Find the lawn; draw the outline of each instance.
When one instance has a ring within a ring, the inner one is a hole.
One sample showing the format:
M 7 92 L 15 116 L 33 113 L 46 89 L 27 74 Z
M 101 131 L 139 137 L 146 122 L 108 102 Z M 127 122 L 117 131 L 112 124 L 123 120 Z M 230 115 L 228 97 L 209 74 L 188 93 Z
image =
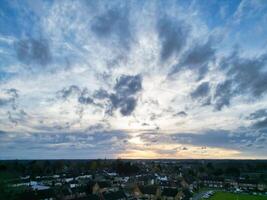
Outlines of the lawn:
M 213 197 L 210 198 L 210 200 L 267 200 L 267 196 L 258 196 L 246 194 L 237 194 L 222 192 L 216 192 Z

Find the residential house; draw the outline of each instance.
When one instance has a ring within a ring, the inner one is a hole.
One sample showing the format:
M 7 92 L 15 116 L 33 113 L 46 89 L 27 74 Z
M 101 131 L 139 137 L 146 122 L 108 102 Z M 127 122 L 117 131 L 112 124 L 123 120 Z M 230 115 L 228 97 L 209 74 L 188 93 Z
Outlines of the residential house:
M 224 186 L 224 179 L 222 178 L 218 178 L 206 177 L 202 179 L 202 183 L 203 183 L 205 187 L 219 188 L 223 188 Z
M 122 190 L 118 190 L 120 191 L 111 192 L 107 192 L 103 193 L 102 198 L 103 196 L 103 200 L 126 200 L 127 198 L 125 194 Z
M 100 191 L 97 191 L 101 193 L 109 191 L 110 188 L 111 190 L 111 183 L 108 181 L 101 181 L 96 183 L 96 188 L 98 185 L 98 190 Z
M 156 181 L 156 177 L 152 175 L 150 175 L 146 174 L 148 175 L 138 176 L 137 177 L 137 181 L 139 185 L 154 185 Z
M 161 195 L 161 199 L 164 200 L 181 200 L 183 197 L 183 192 L 178 190 L 177 188 L 163 188 Z
M 88 195 L 85 197 L 76 198 L 75 200 L 100 200 L 100 197 L 99 196 L 94 194 L 89 194 L 91 195 Z
M 238 184 L 239 189 L 246 190 L 257 190 L 258 186 L 257 181 L 251 180 L 240 180 L 239 179 Z
M 36 191 L 37 198 L 41 200 L 52 200 L 56 198 L 54 190 L 53 191 L 50 187 L 49 189 L 41 190 Z
M 267 187 L 266 183 L 262 182 L 259 182 L 257 186 L 257 189 L 260 191 L 267 191 Z
M 134 188 L 134 193 L 135 197 L 139 198 L 143 198 L 151 200 L 155 200 L 159 198 L 160 198 L 160 188 L 157 186 L 152 185 L 144 186 L 140 186 L 136 185 Z

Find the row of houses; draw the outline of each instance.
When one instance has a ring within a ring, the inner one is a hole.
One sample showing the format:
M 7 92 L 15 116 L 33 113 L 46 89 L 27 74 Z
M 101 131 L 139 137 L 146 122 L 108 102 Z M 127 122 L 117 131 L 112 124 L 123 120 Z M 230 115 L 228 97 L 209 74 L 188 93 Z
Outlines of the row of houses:
M 156 199 L 173 199 L 180 200 L 189 195 L 184 191 L 190 188 L 191 184 L 186 182 L 184 178 L 178 180 L 167 176 L 150 173 L 132 176 L 119 176 L 118 174 L 104 173 L 100 173 L 92 175 L 81 175 L 74 177 L 64 175 L 51 177 L 37 177 L 36 181 L 31 181 L 30 178 L 24 179 L 25 183 L 35 194 L 40 199 L 48 199 L 46 200 L 59 199 L 69 200 L 76 199 L 99 199 L 103 200 L 110 199 L 116 200 L 125 199 Z M 42 185 L 42 187 L 37 187 Z
M 70 200 L 78 199 L 79 200 L 92 200 L 96 199 L 101 200 L 139 200 L 143 199 L 152 200 L 182 200 L 186 196 L 181 188 L 162 188 L 159 186 L 152 185 L 144 186 L 135 185 L 131 187 L 121 188 L 111 188 L 113 187 L 108 188 L 100 186 L 102 184 L 96 183 L 92 188 L 92 193 L 88 193 L 88 188 L 83 187 L 71 188 L 73 189 L 68 188 L 64 188 L 58 191 L 54 190 L 50 188 L 48 189 L 35 191 L 39 199 L 51 200 L 55 199 Z
M 108 199 L 112 195 L 114 200 L 119 199 L 156 199 L 154 200 L 161 199 L 171 199 L 180 200 L 184 198 L 185 196 L 184 191 L 183 193 L 184 188 L 180 187 L 169 187 L 157 185 L 147 185 L 132 183 L 125 184 L 124 186 L 115 186 L 111 184 L 107 181 L 103 181 L 97 182 L 91 181 L 87 183 L 86 189 L 87 193 L 89 193 L 93 195 L 97 195 L 102 199 Z M 117 196 L 116 198 L 114 197 Z
M 240 179 L 237 180 L 233 179 L 215 178 L 206 177 L 201 179 L 200 178 L 200 183 L 202 183 L 205 187 L 220 188 L 237 189 L 241 190 L 262 191 L 266 191 L 267 189 L 267 184 L 263 182 L 254 180 L 250 180 Z

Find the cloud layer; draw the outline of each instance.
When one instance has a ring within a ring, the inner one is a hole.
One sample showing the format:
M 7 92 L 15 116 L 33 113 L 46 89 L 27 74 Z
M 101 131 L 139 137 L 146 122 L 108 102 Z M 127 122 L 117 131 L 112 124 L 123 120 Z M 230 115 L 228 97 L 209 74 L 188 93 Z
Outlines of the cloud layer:
M 111 1 L 29 1 L 23 3 L 16 1 L 2 1 L 0 8 L 0 26 L 5 28 L 0 30 L 0 152 L 0 159 L 31 158 L 114 158 L 118 157 L 141 158 L 213 158 L 215 154 L 220 158 L 266 158 L 267 130 L 267 29 L 265 25 L 267 21 L 267 5 L 262 1 L 239 0 L 241 1 L 207 2 L 205 5 L 196 1 Z

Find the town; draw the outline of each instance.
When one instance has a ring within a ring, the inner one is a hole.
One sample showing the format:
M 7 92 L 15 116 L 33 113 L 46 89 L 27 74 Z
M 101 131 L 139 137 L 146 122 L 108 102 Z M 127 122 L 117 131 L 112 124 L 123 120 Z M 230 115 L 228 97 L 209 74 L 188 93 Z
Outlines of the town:
M 160 199 L 165 200 L 185 200 L 210 199 L 217 192 L 237 193 L 254 195 L 263 199 L 267 199 L 267 161 L 255 160 L 167 160 L 125 160 L 121 159 L 113 160 L 100 159 L 98 160 L 49 160 L 17 161 L 0 161 L 0 187 L 1 193 L 0 199 L 23 199 L 28 200 L 43 199 L 50 200 L 54 199 L 77 200 L 122 200 L 126 199 L 131 200 L 151 199 L 156 200 Z

